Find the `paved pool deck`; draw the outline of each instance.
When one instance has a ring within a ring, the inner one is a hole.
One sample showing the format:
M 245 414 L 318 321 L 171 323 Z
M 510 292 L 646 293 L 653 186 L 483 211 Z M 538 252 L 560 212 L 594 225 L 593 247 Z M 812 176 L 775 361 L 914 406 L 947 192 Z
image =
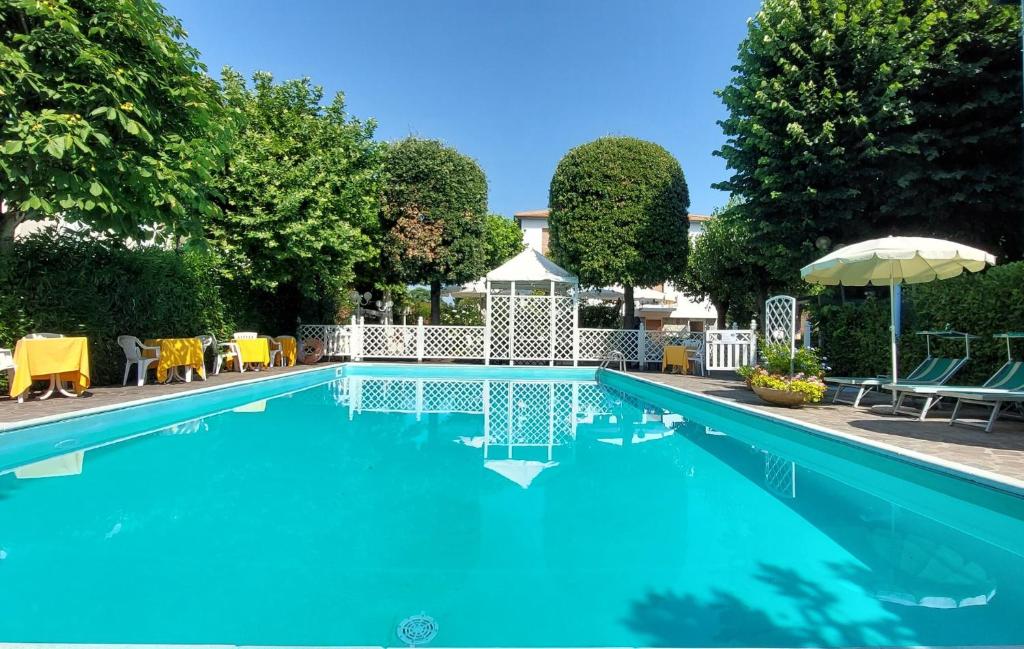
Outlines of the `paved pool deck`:
M 299 371 L 311 369 L 309 365 L 297 365 L 293 367 L 277 367 L 245 372 L 223 372 L 218 375 L 211 375 L 205 381 L 197 379 L 191 382 L 149 383 L 140 387 L 133 384 L 126 386 L 105 386 L 93 387 L 80 397 L 70 398 L 57 395 L 45 400 L 39 400 L 37 393 L 21 404 L 5 395 L 0 396 L 0 424 L 14 423 L 32 419 L 65 415 L 88 409 L 117 406 L 140 400 L 178 394 L 245 381 L 273 376 L 280 376 Z M 327 367 L 338 363 L 319 363 L 316 368 Z
M 774 414 L 780 415 L 870 441 L 882 443 L 1011 478 L 1017 481 L 1024 481 L 1024 421 L 1001 418 L 990 434 L 973 427 L 947 424 L 951 407 L 933 409 L 928 419 L 923 422 L 905 415 L 891 415 L 889 394 L 870 393 L 858 408 L 843 404 L 832 404 L 833 388 L 828 391 L 823 403 L 796 408 L 784 408 L 764 403 L 738 379 L 731 376 L 710 377 L 634 371 L 629 374 L 667 385 L 747 405 Z M 971 411 L 964 408 L 966 414 L 987 417 L 988 410 Z
M 949 409 L 935 409 L 928 421 L 921 422 L 906 416 L 892 416 L 886 407 L 888 396 L 872 394 L 864 400 L 870 407 L 854 408 L 848 405 L 831 405 L 831 390 L 823 404 L 796 409 L 780 408 L 763 403 L 733 375 L 708 377 L 633 371 L 629 374 L 668 385 L 739 403 L 873 442 L 879 442 L 1006 477 L 1018 483 L 1024 481 L 1024 421 L 1000 420 L 992 434 L 971 427 L 947 425 Z M 92 408 L 117 406 L 138 400 L 185 393 L 190 391 L 306 370 L 309 366 L 300 366 L 290 368 L 273 368 L 257 372 L 226 372 L 203 381 L 180 383 L 96 387 L 80 398 L 54 397 L 45 401 L 34 398 L 22 404 L 6 397 L 0 397 L 0 425 L 45 417 L 57 417 Z M 328 367 L 327 362 L 315 367 Z

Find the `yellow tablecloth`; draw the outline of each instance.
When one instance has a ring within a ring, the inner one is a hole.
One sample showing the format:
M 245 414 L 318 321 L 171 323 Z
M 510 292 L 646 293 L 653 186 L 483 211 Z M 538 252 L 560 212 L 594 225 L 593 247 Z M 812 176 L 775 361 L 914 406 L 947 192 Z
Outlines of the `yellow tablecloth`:
M 9 393 L 11 397 L 16 397 L 26 391 L 30 387 L 33 380 L 44 380 L 55 374 L 59 374 L 61 381 L 72 382 L 77 395 L 83 392 L 90 386 L 88 344 L 86 337 L 66 337 L 64 338 L 43 338 L 19 340 L 14 351 L 15 374 Z
M 665 346 L 663 358 L 662 372 L 669 366 L 677 366 L 681 368 L 682 373 L 689 374 L 689 360 L 688 351 L 685 346 L 673 346 Z
M 176 367 L 191 367 L 198 372 L 200 377 L 205 378 L 205 367 L 202 343 L 199 338 L 162 338 L 158 339 L 145 339 L 144 344 L 150 347 L 159 347 L 160 351 L 156 372 L 158 382 L 166 381 L 169 369 Z
M 288 367 L 296 365 L 297 355 L 297 342 L 295 338 L 290 336 L 276 337 L 275 341 L 281 344 L 282 348 L 282 354 Z
M 248 339 L 236 340 L 230 341 L 238 346 L 241 357 L 242 364 L 255 363 L 269 365 L 270 360 L 269 347 L 269 341 L 264 338 L 257 338 L 255 339 Z

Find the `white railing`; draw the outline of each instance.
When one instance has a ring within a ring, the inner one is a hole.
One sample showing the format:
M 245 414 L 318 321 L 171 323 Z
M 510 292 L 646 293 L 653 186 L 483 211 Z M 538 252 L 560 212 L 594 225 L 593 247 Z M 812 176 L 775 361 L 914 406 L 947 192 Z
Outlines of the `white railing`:
M 705 365 L 708 370 L 734 370 L 742 366 L 754 364 L 756 360 L 756 333 L 752 330 L 708 330 L 706 335 Z
M 542 358 L 533 350 L 525 356 L 512 359 L 517 362 L 599 363 L 612 352 L 620 352 L 627 363 L 660 364 L 666 345 L 681 345 L 694 349 L 707 370 L 730 370 L 756 362 L 756 334 L 750 330 L 710 330 L 705 333 L 610 329 L 581 328 L 574 330 L 557 330 L 556 344 L 547 346 L 553 353 Z M 491 357 L 487 358 L 487 338 L 495 333 L 486 326 L 426 326 L 420 321 L 415 325 L 386 325 L 357 323 L 354 318 L 350 325 L 301 325 L 298 330 L 299 339 L 319 339 L 323 344 L 325 357 L 348 357 L 354 360 L 364 359 L 451 360 L 508 361 L 508 347 L 491 346 Z

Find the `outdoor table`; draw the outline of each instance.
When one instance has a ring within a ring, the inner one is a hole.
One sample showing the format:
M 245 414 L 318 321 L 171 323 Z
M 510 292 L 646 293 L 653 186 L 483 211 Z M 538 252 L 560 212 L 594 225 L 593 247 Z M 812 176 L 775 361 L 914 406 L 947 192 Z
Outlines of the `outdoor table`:
M 243 367 L 247 364 L 259 364 L 265 367 L 269 365 L 270 360 L 269 341 L 265 338 L 256 338 L 252 339 L 238 339 L 230 341 L 238 347 L 240 357 L 239 361 Z
M 161 350 L 157 361 L 156 376 L 158 382 L 166 382 L 168 378 L 168 370 L 172 371 L 174 377 L 181 378 L 178 373 L 178 368 L 185 367 L 184 382 L 191 382 L 193 369 L 205 380 L 206 376 L 202 341 L 198 338 L 153 338 L 144 340 L 146 347 L 157 347 Z M 148 357 L 151 352 L 147 352 Z
M 664 347 L 662 369 L 663 373 L 668 366 L 677 366 L 681 368 L 683 374 L 689 374 L 689 349 L 685 346 L 668 345 Z
M 15 374 L 8 393 L 22 402 L 34 380 L 50 379 L 49 388 L 39 399 L 48 399 L 55 390 L 68 397 L 81 395 L 90 385 L 89 369 L 88 340 L 84 337 L 63 337 L 59 338 L 36 338 L 19 340 L 14 351 Z M 62 386 L 65 381 L 74 385 L 74 393 L 69 392 Z
M 290 367 L 295 365 L 297 360 L 297 340 L 291 336 L 283 336 L 274 338 L 275 342 L 279 343 L 281 347 L 282 356 L 285 360 L 285 364 Z

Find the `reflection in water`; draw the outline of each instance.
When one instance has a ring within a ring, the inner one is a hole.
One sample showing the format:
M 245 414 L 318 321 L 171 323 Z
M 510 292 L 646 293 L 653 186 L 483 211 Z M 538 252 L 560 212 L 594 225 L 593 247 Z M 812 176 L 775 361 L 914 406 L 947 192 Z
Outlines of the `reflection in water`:
M 17 479 L 32 479 L 71 476 L 82 474 L 85 451 L 76 451 L 54 457 L 17 468 L 14 472 Z
M 582 427 L 592 431 L 599 442 L 616 446 L 645 443 L 670 437 L 686 421 L 683 417 L 605 390 L 592 381 L 480 380 L 386 378 L 354 376 L 338 381 L 335 390 L 336 400 L 347 407 L 349 420 L 364 412 L 414 414 L 419 421 L 426 414 L 459 413 L 482 416 L 482 436 L 456 436 L 455 443 L 482 450 L 483 466 L 527 489 L 543 471 L 559 466 L 556 449 L 573 445 Z
M 527 490 L 544 471 L 558 467 L 560 455 L 583 434 L 605 445 L 621 447 L 668 439 L 682 431 L 721 458 L 855 554 L 873 568 L 871 586 L 879 601 L 900 606 L 947 609 L 986 605 L 998 591 L 992 573 L 950 545 L 909 532 L 895 521 L 901 509 L 888 503 L 889 516 L 885 525 L 872 524 L 873 510 L 880 501 L 860 491 L 855 503 L 845 489 L 840 500 L 827 502 L 836 485 L 811 473 L 810 487 L 819 486 L 823 491 L 806 493 L 802 503 L 797 491 L 799 467 L 795 461 L 770 449 L 750 445 L 748 449 L 762 460 L 756 475 L 749 465 L 737 463 L 736 444 L 726 433 L 708 426 L 689 425 L 683 416 L 587 381 L 511 381 L 350 377 L 337 382 L 336 399 L 347 407 L 350 420 L 364 412 L 415 414 L 417 420 L 425 414 L 459 413 L 482 416 L 482 436 L 456 436 L 455 443 L 482 451 L 484 466 Z M 861 526 L 835 526 L 834 506 L 840 506 L 863 519 Z

